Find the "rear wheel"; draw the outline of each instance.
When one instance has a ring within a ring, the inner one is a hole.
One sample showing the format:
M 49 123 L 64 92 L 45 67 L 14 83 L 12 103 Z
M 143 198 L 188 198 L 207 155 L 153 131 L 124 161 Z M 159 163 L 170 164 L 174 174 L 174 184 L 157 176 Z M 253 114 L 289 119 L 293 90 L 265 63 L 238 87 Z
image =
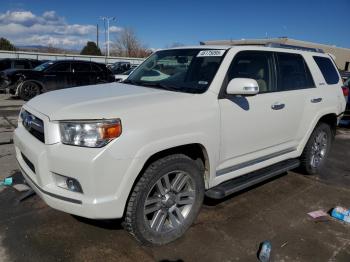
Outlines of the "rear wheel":
M 301 171 L 308 175 L 313 175 L 318 173 L 323 166 L 328 155 L 332 144 L 333 136 L 331 129 L 329 125 L 324 123 L 319 123 L 314 130 L 309 139 L 300 158 L 301 162 Z
M 40 89 L 39 85 L 33 82 L 29 81 L 28 82 L 24 82 L 19 88 L 19 90 L 18 94 L 20 98 L 26 101 L 27 101 L 36 96 L 40 94 Z
M 165 157 L 152 163 L 146 170 L 136 185 L 129 200 L 125 220 L 125 226 L 128 231 L 143 243 L 161 245 L 172 241 L 183 235 L 197 217 L 204 198 L 204 185 L 203 176 L 197 163 L 187 156 L 180 154 Z

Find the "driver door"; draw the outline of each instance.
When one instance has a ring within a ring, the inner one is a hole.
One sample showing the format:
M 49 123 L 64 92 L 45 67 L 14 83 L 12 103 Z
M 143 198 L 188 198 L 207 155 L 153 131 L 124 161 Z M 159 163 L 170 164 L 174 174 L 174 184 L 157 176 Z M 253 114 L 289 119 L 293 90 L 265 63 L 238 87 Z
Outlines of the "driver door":
M 53 65 L 44 72 L 43 80 L 45 88 L 48 91 L 72 87 L 72 79 L 71 64 L 72 63 L 63 61 L 61 62 L 57 62 L 59 63 Z

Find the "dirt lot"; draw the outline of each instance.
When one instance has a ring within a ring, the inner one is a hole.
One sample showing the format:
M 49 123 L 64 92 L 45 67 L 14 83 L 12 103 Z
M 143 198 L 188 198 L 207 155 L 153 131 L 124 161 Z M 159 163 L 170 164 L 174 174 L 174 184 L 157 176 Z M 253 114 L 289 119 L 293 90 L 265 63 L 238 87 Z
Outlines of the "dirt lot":
M 348 162 L 350 155 L 350 129 L 340 128 L 331 155 L 323 174 L 313 177 L 305 177 L 292 171 L 269 182 L 218 202 L 206 200 L 198 219 L 183 238 L 171 244 L 161 247 L 143 247 L 121 229 L 120 220 L 104 221 L 95 221 L 80 218 L 51 209 L 36 196 L 20 203 L 17 200 L 21 194 L 12 188 L 0 189 L 0 261 L 257 261 L 256 255 L 260 241 L 270 240 L 272 244 L 272 261 L 350 261 L 350 226 L 334 220 L 314 221 L 305 213 L 319 209 L 329 210 L 336 205 L 350 206 L 350 166 Z M 15 174 L 20 175 L 16 163 L 11 137 L 21 101 L 10 99 L 4 95 L 0 95 L 0 179 Z

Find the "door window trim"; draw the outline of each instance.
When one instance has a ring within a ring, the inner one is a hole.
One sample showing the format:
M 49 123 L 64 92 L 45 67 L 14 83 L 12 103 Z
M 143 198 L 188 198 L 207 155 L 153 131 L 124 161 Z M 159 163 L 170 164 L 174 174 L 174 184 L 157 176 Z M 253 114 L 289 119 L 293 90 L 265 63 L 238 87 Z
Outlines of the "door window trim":
M 275 60 L 276 66 L 277 84 L 277 88 L 275 92 L 285 92 L 310 89 L 316 88 L 315 82 L 313 78 L 313 76 L 307 64 L 303 55 L 297 53 L 279 52 L 274 51 Z M 280 77 L 280 69 L 279 63 L 278 54 L 290 54 L 294 55 L 299 56 L 302 58 L 304 67 L 304 72 L 305 72 L 308 79 L 312 85 L 313 86 L 303 88 L 286 90 L 278 90 L 278 86 L 280 81 L 279 77 Z
M 233 58 L 225 75 L 218 97 L 218 99 L 223 99 L 237 96 L 235 95 L 230 95 L 226 93 L 226 90 L 229 82 L 228 77 L 229 72 L 232 67 L 238 56 L 238 55 L 246 53 L 256 53 L 267 54 L 271 55 L 271 63 L 267 63 L 270 71 L 270 80 L 272 89 L 276 89 L 277 85 L 276 64 L 274 53 L 273 51 L 247 50 L 243 50 L 238 52 L 237 52 Z M 258 95 L 261 94 L 271 93 L 271 91 L 266 91 L 268 92 L 259 92 Z
M 255 52 L 264 53 L 268 53 L 272 54 L 272 65 L 269 64 L 270 75 L 271 79 L 271 91 L 260 92 L 256 95 L 262 95 L 271 93 L 284 92 L 296 91 L 301 90 L 317 88 L 313 76 L 305 59 L 301 54 L 295 53 L 273 51 L 247 50 L 243 50 L 236 53 L 231 62 L 227 71 L 219 92 L 218 99 L 224 99 L 237 96 L 235 95 L 230 95 L 226 94 L 226 90 L 229 82 L 228 77 L 229 72 L 235 61 L 238 55 L 242 53 L 257 53 Z M 304 70 L 308 70 L 310 78 L 311 77 L 310 81 L 314 85 L 311 87 L 298 89 L 284 90 L 278 90 L 279 80 L 279 72 L 280 68 L 279 67 L 277 53 L 286 54 L 293 54 L 298 55 L 302 58 L 304 66 Z

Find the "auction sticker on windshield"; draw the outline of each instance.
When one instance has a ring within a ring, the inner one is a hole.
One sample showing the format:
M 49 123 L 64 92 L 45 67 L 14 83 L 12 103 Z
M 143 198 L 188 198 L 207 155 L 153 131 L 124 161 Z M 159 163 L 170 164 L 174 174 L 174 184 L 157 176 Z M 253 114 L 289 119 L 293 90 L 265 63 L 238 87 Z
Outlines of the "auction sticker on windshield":
M 203 50 L 198 53 L 197 57 L 203 57 L 218 56 L 222 56 L 225 52 L 225 50 Z

